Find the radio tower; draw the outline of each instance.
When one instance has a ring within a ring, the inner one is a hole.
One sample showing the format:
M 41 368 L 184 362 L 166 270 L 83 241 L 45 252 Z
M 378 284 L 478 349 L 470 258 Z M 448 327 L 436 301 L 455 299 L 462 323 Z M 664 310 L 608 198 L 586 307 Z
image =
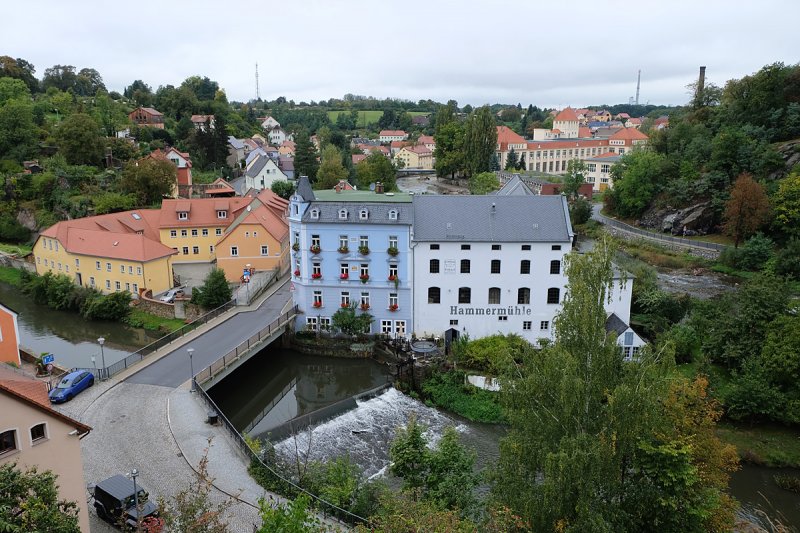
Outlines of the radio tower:
M 635 103 L 638 107 L 639 103 L 640 87 L 641 71 L 641 70 L 638 71 L 637 82 L 636 95 L 635 99 Z
M 258 65 L 256 62 L 255 67 L 255 80 L 256 96 L 256 100 L 260 100 L 259 76 L 258 73 Z

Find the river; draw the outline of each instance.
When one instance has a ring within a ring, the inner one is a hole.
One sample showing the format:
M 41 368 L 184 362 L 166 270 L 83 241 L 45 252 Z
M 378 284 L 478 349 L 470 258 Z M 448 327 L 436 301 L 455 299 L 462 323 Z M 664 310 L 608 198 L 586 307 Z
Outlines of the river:
M 104 356 L 106 366 L 113 364 L 159 337 L 159 333 L 147 331 L 141 328 L 133 328 L 117 322 L 99 321 L 90 321 L 82 318 L 78 313 L 53 310 L 45 306 L 34 304 L 31 299 L 16 288 L 0 282 L 0 301 L 18 313 L 19 341 L 22 346 L 30 349 L 36 354 L 47 352 L 54 354 L 56 364 L 65 368 L 79 367 L 92 368 L 92 356 L 96 357 L 96 364 L 100 367 Z M 102 353 L 97 341 L 101 337 L 106 338 Z

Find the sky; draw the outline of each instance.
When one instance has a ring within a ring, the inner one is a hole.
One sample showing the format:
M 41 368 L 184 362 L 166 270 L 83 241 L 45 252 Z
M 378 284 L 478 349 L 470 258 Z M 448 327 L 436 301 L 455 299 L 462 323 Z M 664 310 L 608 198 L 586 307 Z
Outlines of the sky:
M 109 0 L 0 0 L 0 53 L 34 63 L 38 79 L 50 65 L 65 64 L 99 70 L 109 90 L 121 91 L 137 78 L 156 89 L 159 85 L 179 85 L 187 77 L 200 74 L 218 82 L 230 100 L 246 101 L 256 97 L 255 66 L 258 62 L 260 96 L 268 101 L 283 95 L 294 102 L 339 98 L 348 93 L 385 98 L 456 100 L 460 105 L 492 103 L 529 104 L 555 108 L 624 103 L 636 94 L 637 71 L 641 70 L 640 104 L 679 105 L 689 101 L 688 84 L 696 81 L 700 64 L 707 66 L 707 80 L 720 86 L 777 61 L 792 65 L 800 61 L 800 0 L 660 0 L 595 1 L 415 0 L 305 0 L 245 2 L 171 0 L 124 2 Z

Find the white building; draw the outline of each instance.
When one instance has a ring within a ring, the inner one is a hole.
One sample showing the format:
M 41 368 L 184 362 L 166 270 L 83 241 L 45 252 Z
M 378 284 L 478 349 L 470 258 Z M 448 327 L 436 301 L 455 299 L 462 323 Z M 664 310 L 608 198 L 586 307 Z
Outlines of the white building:
M 278 146 L 282 144 L 285 140 L 292 140 L 292 136 L 286 133 L 280 126 L 276 126 L 276 127 L 268 131 L 268 140 L 270 144 Z
M 402 130 L 382 130 L 379 134 L 379 139 L 381 143 L 388 143 L 394 141 L 403 141 L 408 139 L 408 133 Z
M 265 131 L 269 131 L 276 127 L 280 127 L 280 123 L 275 119 L 271 116 L 268 116 L 262 121 L 261 126 Z
M 586 165 L 585 178 L 586 183 L 591 183 L 595 192 L 602 192 L 613 187 L 613 182 L 611 178 L 611 169 L 613 165 L 621 160 L 622 156 L 613 152 L 607 152 L 594 157 L 586 157 L 582 159 Z

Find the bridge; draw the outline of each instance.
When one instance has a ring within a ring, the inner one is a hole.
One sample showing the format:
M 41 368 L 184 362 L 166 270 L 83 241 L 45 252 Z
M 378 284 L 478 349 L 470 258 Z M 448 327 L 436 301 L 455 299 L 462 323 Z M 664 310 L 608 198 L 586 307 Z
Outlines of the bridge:
M 436 171 L 433 169 L 423 169 L 406 168 L 402 169 L 399 169 L 395 172 L 397 177 L 405 177 L 415 175 L 435 175 Z

